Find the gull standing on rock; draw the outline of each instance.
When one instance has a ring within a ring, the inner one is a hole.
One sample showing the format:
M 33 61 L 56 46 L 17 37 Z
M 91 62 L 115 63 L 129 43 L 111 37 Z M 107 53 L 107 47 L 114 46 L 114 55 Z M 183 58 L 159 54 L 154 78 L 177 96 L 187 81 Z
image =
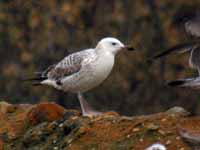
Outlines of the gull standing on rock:
M 80 103 L 83 116 L 89 116 L 98 115 L 101 113 L 92 109 L 83 98 L 82 93 L 83 93 L 97 86 L 103 82 L 107 78 L 111 71 L 113 67 L 115 59 L 115 55 L 120 51 L 127 50 L 135 50 L 130 46 L 126 46 L 117 39 L 112 37 L 108 37 L 102 39 L 95 48 L 87 49 L 77 52 L 67 56 L 57 64 L 49 66 L 46 70 L 37 73 L 37 77 L 29 79 L 27 80 L 35 81 L 34 84 L 37 85 L 47 85 L 52 86 L 57 89 L 65 92 L 69 92 L 78 93 L 78 98 Z

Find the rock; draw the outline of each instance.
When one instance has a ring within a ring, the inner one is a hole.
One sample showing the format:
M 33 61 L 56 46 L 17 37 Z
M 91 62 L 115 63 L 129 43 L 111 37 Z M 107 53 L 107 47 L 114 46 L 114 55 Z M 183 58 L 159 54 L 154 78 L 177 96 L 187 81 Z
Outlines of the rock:
M 0 107 L 1 108 L 0 115 L 0 135 L 3 135 L 9 139 L 11 139 L 15 138 L 22 133 L 25 127 L 25 121 L 27 116 L 27 112 L 30 110 L 31 106 L 26 106 L 26 110 L 24 107 L 24 105 L 15 105 L 9 104 L 5 102 L 1 102 Z
M 187 118 L 183 120 L 182 121 L 179 126 L 178 130 L 180 135 L 183 139 L 184 140 L 194 149 L 200 149 L 200 117 L 190 117 L 192 118 Z
M 3 141 L 0 137 L 0 150 L 3 150 Z
M 0 104 L 0 112 L 3 113 L 7 113 L 9 110 L 13 105 L 10 104 L 4 101 L 1 101 Z
M 151 123 L 147 125 L 147 128 L 150 130 L 158 130 L 159 128 L 159 126 L 153 123 Z
M 144 116 L 125 117 L 113 112 L 113 113 L 108 112 L 96 117 L 82 117 L 78 111 L 72 110 L 66 110 L 62 107 L 53 103 L 43 103 L 36 105 L 13 105 L 4 103 L 5 108 L 2 108 L 0 112 L 0 135 L 0 146 L 7 150 L 39 150 L 37 149 L 46 150 L 50 149 L 67 150 L 85 150 L 92 149 L 99 150 L 103 149 L 107 150 L 114 149 L 131 149 L 144 150 L 147 146 L 157 142 L 164 143 L 168 149 L 172 150 L 183 149 L 188 150 L 192 145 L 188 144 L 180 133 L 180 129 L 187 129 L 189 134 L 194 133 L 200 133 L 198 130 L 200 118 L 193 119 L 181 114 L 183 114 L 181 109 L 172 109 L 166 112 Z M 192 125 L 195 119 L 195 125 Z
M 57 120 L 62 118 L 65 112 L 65 109 L 62 107 L 54 103 L 43 103 L 39 104 L 35 106 L 28 112 L 27 117 L 28 121 L 32 124 L 30 125 L 35 125 L 42 122 L 46 121 L 50 121 Z
M 133 130 L 133 132 L 137 132 L 141 130 L 138 128 L 133 128 L 132 132 Z
M 0 150 L 1 150 L 1 148 L 4 144 L 2 143 L 6 143 L 5 141 L 13 140 L 22 135 L 26 130 L 29 126 L 32 126 L 45 121 L 52 121 L 57 120 L 62 118 L 65 112 L 64 108 L 56 104 L 52 103 L 42 103 L 37 105 L 25 104 L 10 104 L 6 102 L 0 102 Z
M 111 111 L 103 113 L 104 116 L 119 116 L 119 114 L 118 113 L 113 111 Z
M 171 108 L 165 112 L 171 115 L 177 115 L 188 116 L 190 113 L 183 108 L 178 106 L 174 106 L 176 107 Z

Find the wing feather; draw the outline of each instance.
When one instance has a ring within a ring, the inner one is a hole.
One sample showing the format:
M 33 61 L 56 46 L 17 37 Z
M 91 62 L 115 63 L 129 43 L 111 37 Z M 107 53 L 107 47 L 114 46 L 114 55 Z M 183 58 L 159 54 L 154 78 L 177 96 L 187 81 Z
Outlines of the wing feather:
M 46 78 L 58 80 L 62 79 L 62 78 L 73 74 L 78 72 L 81 68 L 81 63 L 83 59 L 82 55 L 79 54 L 79 53 L 76 53 L 72 54 L 66 57 L 56 65 L 51 66 L 43 73 L 48 77 Z
M 172 54 L 173 52 L 177 52 L 181 53 L 192 50 L 192 48 L 194 45 L 199 43 L 199 41 L 192 41 L 190 42 L 189 42 L 178 44 L 160 53 L 152 57 L 152 60 L 164 57 L 165 56 Z
M 45 70 L 42 72 L 35 72 L 35 77 L 25 79 L 24 81 L 32 81 L 34 82 L 33 85 L 40 85 L 43 81 L 48 79 L 56 81 L 57 84 L 62 84 L 61 81 L 63 78 L 71 75 L 76 73 L 80 71 L 83 65 L 82 64 L 86 65 L 88 63 L 87 60 L 94 60 L 91 58 L 95 58 L 96 57 L 94 49 L 88 49 L 78 52 L 77 52 L 67 56 L 62 60 L 56 64 L 54 64 L 50 66 Z

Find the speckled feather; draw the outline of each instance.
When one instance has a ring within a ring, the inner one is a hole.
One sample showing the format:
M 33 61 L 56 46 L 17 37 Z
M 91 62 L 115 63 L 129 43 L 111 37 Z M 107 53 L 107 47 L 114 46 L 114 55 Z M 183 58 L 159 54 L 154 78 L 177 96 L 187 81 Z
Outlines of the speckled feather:
M 78 72 L 81 68 L 82 64 L 82 61 L 87 58 L 87 57 L 91 55 L 91 51 L 85 50 L 83 54 L 83 51 L 74 53 L 67 56 L 57 64 L 52 65 L 47 68 L 42 74 L 43 77 L 47 76 L 46 77 L 49 79 L 56 80 L 60 80 L 65 77 L 73 74 Z

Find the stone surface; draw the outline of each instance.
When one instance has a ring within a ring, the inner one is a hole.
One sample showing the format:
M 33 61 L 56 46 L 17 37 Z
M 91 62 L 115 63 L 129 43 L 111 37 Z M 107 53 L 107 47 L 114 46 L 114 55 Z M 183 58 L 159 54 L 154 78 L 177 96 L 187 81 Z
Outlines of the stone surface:
M 3 144 L 4 144 L 2 139 L 0 137 L 0 150 L 3 150 Z
M 187 134 L 193 137 L 199 137 L 200 130 L 199 126 L 200 122 L 200 117 L 191 117 L 177 111 L 171 111 L 178 109 L 174 108 L 169 111 L 159 113 L 145 116 L 137 116 L 131 117 L 121 116 L 114 112 L 108 112 L 104 113 L 100 116 L 92 117 L 82 117 L 79 112 L 74 110 L 66 110 L 62 107 L 53 103 L 43 103 L 35 105 L 14 105 L 6 103 L 0 103 L 0 149 L 11 150 L 39 150 L 37 149 L 46 150 L 54 149 L 63 150 L 86 150 L 90 149 L 99 150 L 125 150 L 123 149 L 132 150 L 136 149 L 139 150 L 143 150 L 150 145 L 157 142 L 164 144 L 169 150 L 176 150 L 180 149 L 189 150 L 198 146 L 198 142 L 191 145 L 185 138 L 181 131 L 187 132 Z M 183 108 L 179 109 L 182 112 L 186 112 Z
M 196 150 L 200 149 L 200 117 L 190 117 L 190 118 L 183 120 L 179 127 L 179 131 L 178 129 L 180 135 L 183 139 L 184 141 L 188 143 L 188 146 L 189 144 L 191 148 L 192 146 L 192 149 Z
M 30 125 L 35 125 L 42 122 L 47 121 L 52 121 L 60 119 L 63 117 L 65 110 L 64 108 L 56 104 L 52 103 L 43 103 L 39 104 L 35 106 L 28 112 L 27 117 L 28 121 L 32 124 Z
M 0 102 L 0 150 L 1 150 L 4 144 L 8 141 L 13 140 L 19 137 L 24 134 L 25 131 L 30 127 L 39 123 L 47 121 L 53 121 L 62 118 L 64 114 L 65 110 L 64 108 L 56 104 L 52 103 L 42 103 L 37 105 L 23 104 L 18 104 L 14 105 L 6 103 L 7 102 Z

